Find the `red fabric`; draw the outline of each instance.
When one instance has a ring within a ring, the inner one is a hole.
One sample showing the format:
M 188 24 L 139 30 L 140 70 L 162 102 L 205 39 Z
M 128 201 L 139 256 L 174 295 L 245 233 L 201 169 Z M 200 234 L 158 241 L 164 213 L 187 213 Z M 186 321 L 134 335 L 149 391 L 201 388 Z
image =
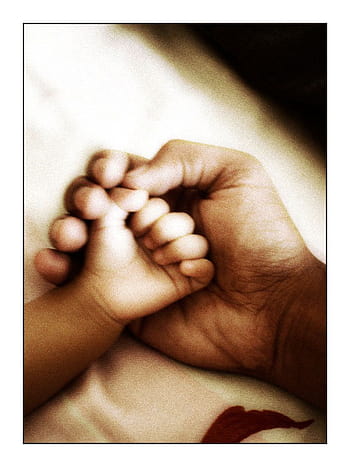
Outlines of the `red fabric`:
M 278 412 L 267 410 L 255 410 L 245 411 L 244 407 L 240 406 L 233 406 L 222 412 L 210 427 L 201 442 L 204 443 L 238 443 L 249 436 L 262 430 L 277 428 L 296 428 L 301 429 L 305 428 L 311 424 L 314 420 L 309 420 L 301 422 L 297 422 Z

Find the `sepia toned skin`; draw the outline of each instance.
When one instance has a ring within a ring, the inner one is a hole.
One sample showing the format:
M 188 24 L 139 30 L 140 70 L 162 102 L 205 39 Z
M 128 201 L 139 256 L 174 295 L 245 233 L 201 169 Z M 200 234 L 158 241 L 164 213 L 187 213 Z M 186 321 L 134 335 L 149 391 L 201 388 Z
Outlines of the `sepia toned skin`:
M 204 368 L 224 370 L 254 376 L 282 387 L 320 408 L 325 408 L 326 378 L 325 374 L 326 332 L 325 303 L 326 277 L 325 266 L 311 254 L 289 216 L 267 173 L 257 159 L 247 154 L 230 149 L 176 140 L 164 145 L 153 160 L 127 173 L 122 183 L 124 187 L 145 190 L 153 196 L 166 196 L 173 210 L 188 212 L 195 221 L 196 231 L 208 240 L 210 247 L 209 259 L 215 264 L 215 277 L 206 287 L 151 315 L 135 319 L 129 326 L 135 335 L 149 345 L 180 361 Z M 59 245 L 73 241 L 68 231 L 61 230 L 56 236 L 56 257 L 50 263 L 47 250 L 42 251 L 36 268 L 47 280 L 57 283 L 66 280 L 72 268 L 72 259 Z M 89 168 L 90 178 L 102 186 L 107 173 L 114 172 L 108 165 L 94 169 L 96 159 L 92 158 Z M 86 211 L 75 211 L 76 222 L 83 224 Z M 78 235 L 79 241 L 75 243 L 74 251 L 83 246 L 87 239 Z M 59 272 L 59 262 L 66 265 Z M 90 209 L 95 204 L 91 198 Z
M 75 216 L 67 215 L 53 223 L 50 234 L 52 243 L 62 250 L 71 251 L 80 248 L 82 241 L 87 243 L 81 267 L 72 281 L 51 291 L 26 305 L 25 314 L 25 413 L 29 412 L 45 401 L 110 347 L 125 326 L 131 321 L 161 309 L 208 284 L 214 273 L 213 263 L 204 258 L 208 249 L 208 243 L 204 237 L 193 233 L 195 221 L 186 213 L 171 213 L 168 204 L 160 198 L 149 199 L 146 191 L 114 187 L 109 196 L 105 190 L 81 176 L 73 182 L 66 194 L 66 205 L 68 212 L 82 215 L 91 221 L 89 227 Z M 49 273 L 49 279 L 55 282 L 60 281 L 60 274 L 65 274 L 69 269 L 70 262 L 61 261 L 54 250 L 47 249 L 37 255 L 36 264 L 39 269 L 44 262 Z M 117 184 L 124 176 L 128 161 L 128 155 L 104 153 L 102 158 L 113 166 L 114 174 L 110 183 Z M 125 221 L 130 212 L 135 212 L 131 224 L 127 226 Z

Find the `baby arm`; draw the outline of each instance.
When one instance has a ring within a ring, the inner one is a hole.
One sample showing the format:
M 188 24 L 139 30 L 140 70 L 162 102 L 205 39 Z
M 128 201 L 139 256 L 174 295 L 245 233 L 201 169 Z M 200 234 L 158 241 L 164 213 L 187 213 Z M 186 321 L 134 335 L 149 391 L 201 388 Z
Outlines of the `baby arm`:
M 66 195 L 66 207 L 71 214 L 55 222 L 51 230 L 53 244 L 66 251 L 76 251 L 85 245 L 83 268 L 71 282 L 51 291 L 27 305 L 25 312 L 25 413 L 29 412 L 44 402 L 107 350 L 118 337 L 125 325 L 132 320 L 157 311 L 189 294 L 206 286 L 213 276 L 213 264 L 204 258 L 208 247 L 206 240 L 202 236 L 193 234 L 194 222 L 187 213 L 170 213 L 168 204 L 160 198 L 148 199 L 147 193 L 141 190 L 131 190 L 113 186 L 122 180 L 128 167 L 127 155 L 104 152 L 95 161 L 95 176 L 88 178 L 79 178 L 71 184 Z M 38 266 L 46 254 L 46 267 L 48 256 L 59 254 L 54 250 L 43 250 L 36 260 Z M 114 175 L 106 183 L 106 175 L 112 166 Z M 89 230 L 82 218 L 91 220 Z M 104 188 L 109 188 L 108 195 Z
M 74 282 L 61 287 L 53 290 L 26 305 L 25 309 L 24 358 L 24 411 L 26 415 L 45 401 L 108 349 L 118 337 L 124 327 L 113 320 L 101 319 L 102 314 L 91 301 L 89 295 L 82 293 Z

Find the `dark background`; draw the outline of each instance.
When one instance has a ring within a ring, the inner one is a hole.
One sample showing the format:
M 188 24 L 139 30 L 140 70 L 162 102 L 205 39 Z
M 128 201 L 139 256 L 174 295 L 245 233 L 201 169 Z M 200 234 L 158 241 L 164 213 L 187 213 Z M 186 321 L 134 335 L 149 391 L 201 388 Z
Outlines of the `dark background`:
M 327 25 L 319 23 L 266 23 L 204 24 L 200 23 L 190 25 L 192 30 L 212 47 L 213 51 L 221 56 L 248 84 L 274 101 L 294 118 L 300 122 L 316 143 L 325 149 L 327 140 L 326 131 L 326 85 L 327 63 Z

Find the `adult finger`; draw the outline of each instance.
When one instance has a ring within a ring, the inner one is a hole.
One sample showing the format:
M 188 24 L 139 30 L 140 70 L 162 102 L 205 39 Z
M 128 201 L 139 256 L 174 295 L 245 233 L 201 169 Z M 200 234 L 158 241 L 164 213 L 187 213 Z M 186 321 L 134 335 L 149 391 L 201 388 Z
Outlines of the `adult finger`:
M 179 186 L 187 188 L 195 188 L 210 193 L 218 190 L 235 186 L 237 180 L 247 176 L 247 172 L 259 167 L 258 161 L 252 156 L 235 150 L 185 141 L 175 140 L 164 145 L 157 154 L 149 163 L 127 173 L 123 181 L 123 185 L 130 188 L 138 188 L 147 190 L 152 195 L 161 195 Z

